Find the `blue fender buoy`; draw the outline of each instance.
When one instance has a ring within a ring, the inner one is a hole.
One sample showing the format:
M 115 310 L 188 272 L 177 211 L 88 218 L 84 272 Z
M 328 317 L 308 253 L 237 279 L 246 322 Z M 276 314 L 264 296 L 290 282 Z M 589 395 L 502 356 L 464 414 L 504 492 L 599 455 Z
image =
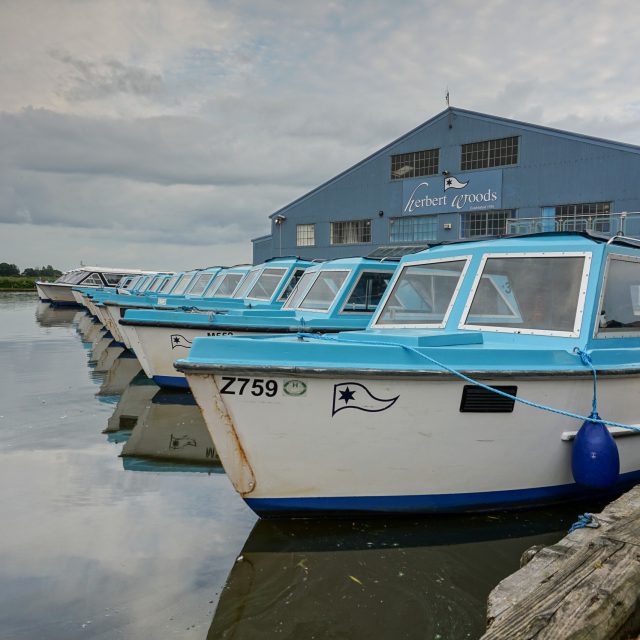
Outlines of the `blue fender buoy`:
M 591 489 L 606 489 L 612 487 L 618 480 L 620 468 L 619 453 L 615 441 L 604 424 L 587 419 L 582 425 L 577 434 L 573 444 L 572 453 L 572 471 L 575 482 Z M 600 419 L 597 413 L 593 412 L 589 418 Z

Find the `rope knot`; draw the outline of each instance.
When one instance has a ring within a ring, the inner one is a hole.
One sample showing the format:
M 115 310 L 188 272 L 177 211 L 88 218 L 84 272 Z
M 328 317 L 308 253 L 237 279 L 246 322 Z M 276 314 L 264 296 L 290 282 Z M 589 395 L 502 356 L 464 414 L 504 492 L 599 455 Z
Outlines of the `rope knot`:
M 588 367 L 593 368 L 593 363 L 591 357 L 588 352 L 583 350 L 578 347 L 574 347 L 574 351 L 580 358 L 583 364 Z

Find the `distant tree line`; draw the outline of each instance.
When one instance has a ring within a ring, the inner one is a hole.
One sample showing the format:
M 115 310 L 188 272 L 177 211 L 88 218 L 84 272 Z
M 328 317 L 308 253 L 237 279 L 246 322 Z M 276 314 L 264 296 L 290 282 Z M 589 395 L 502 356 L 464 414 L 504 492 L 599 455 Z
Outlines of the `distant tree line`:
M 57 277 L 63 274 L 61 271 L 54 268 L 50 265 L 32 268 L 26 268 L 21 272 L 17 265 L 10 263 L 0 262 L 0 276 L 14 276 L 37 277 Z

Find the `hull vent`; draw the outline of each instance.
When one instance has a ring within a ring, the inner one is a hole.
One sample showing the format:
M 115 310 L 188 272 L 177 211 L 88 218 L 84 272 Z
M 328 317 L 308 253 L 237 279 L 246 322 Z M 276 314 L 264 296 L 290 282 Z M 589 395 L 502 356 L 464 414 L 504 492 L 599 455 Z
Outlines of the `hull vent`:
M 460 412 L 481 413 L 509 413 L 513 411 L 515 400 L 501 396 L 495 393 L 474 385 L 465 385 L 463 390 L 460 407 Z M 517 393 L 517 386 L 496 386 L 495 388 L 516 397 Z

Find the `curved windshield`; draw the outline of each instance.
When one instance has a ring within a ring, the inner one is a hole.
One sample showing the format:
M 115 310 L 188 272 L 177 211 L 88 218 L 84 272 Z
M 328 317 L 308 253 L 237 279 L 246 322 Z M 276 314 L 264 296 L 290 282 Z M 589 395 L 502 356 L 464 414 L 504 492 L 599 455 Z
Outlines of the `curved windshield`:
M 321 311 L 329 309 L 349 274 L 349 270 L 332 271 L 334 270 L 322 270 L 319 275 L 304 297 L 302 301 L 298 306 L 299 309 L 319 310 Z
M 606 280 L 599 318 L 598 332 L 599 338 L 604 334 L 613 337 L 617 334 L 624 333 L 636 333 L 640 331 L 640 262 L 629 257 L 623 256 L 609 257 Z
M 546 255 L 531 255 L 521 256 L 488 256 L 485 261 L 481 276 L 476 286 L 470 308 L 464 322 L 466 327 L 500 329 L 504 331 L 516 331 L 573 332 L 576 328 L 576 317 L 586 256 Z
M 199 296 L 205 289 L 211 280 L 213 276 L 211 272 L 199 275 L 189 289 L 187 293 L 193 296 Z
M 204 295 L 205 298 L 217 297 L 232 297 L 233 293 L 244 276 L 245 274 L 241 272 L 234 272 L 232 273 L 222 273 L 218 275 Z
M 178 278 L 177 276 L 173 276 L 171 277 L 166 279 L 161 285 L 158 289 L 158 293 L 162 292 L 166 292 L 170 290 L 176 282 Z
M 251 299 L 268 300 L 270 299 L 278 286 L 287 270 L 284 268 L 265 268 L 249 292 L 246 297 Z
M 318 276 L 319 271 L 317 268 L 312 270 L 307 270 L 303 275 L 296 285 L 293 292 L 290 295 L 283 307 L 283 308 L 288 309 L 296 308 L 302 298 L 308 289 L 312 281 Z
M 446 260 L 414 265 L 408 265 L 403 267 L 385 304 L 374 323 L 378 325 L 409 326 L 426 326 L 443 327 L 452 305 L 454 296 L 461 278 L 467 259 Z
M 300 279 L 304 273 L 306 269 L 301 268 L 299 269 L 295 269 L 289 280 L 287 284 L 283 289 L 281 293 L 278 298 L 279 301 L 283 301 L 287 300 L 295 288 Z
M 233 298 L 239 299 L 241 298 L 245 298 L 248 290 L 251 288 L 255 281 L 261 271 L 261 268 L 256 268 L 249 271 L 241 285 L 233 295 Z
M 182 275 L 182 276 L 174 288 L 170 293 L 172 295 L 179 295 L 183 294 L 193 276 L 193 272 Z
M 343 312 L 362 313 L 373 313 L 385 292 L 388 284 L 392 277 L 394 271 L 372 271 L 368 272 L 362 272 L 356 284 L 353 288 L 343 308 Z

